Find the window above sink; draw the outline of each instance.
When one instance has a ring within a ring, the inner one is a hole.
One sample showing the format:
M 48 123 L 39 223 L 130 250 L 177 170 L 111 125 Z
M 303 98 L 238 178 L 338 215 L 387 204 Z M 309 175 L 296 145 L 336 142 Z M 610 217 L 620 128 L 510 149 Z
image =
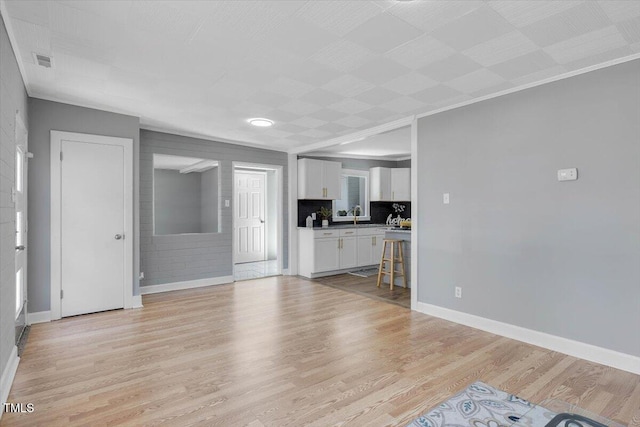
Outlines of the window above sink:
M 368 221 L 372 218 L 370 217 L 369 194 L 369 172 L 360 170 L 342 169 L 341 178 L 341 198 L 332 202 L 332 218 L 333 222 L 353 222 L 356 218 L 360 221 Z

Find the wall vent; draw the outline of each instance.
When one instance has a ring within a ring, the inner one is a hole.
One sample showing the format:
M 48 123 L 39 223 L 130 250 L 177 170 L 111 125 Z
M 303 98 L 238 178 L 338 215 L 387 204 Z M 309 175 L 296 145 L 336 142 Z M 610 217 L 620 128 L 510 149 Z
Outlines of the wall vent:
M 41 66 L 47 68 L 52 68 L 52 59 L 50 56 L 42 54 L 33 53 L 33 56 L 36 63 Z

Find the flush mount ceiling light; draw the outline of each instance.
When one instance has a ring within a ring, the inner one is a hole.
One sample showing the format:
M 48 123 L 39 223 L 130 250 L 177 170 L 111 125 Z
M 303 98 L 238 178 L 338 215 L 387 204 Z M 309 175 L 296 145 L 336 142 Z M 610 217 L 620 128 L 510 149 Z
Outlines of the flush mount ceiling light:
M 254 126 L 259 127 L 271 127 L 274 123 L 273 121 L 265 118 L 253 118 L 248 120 L 249 123 Z

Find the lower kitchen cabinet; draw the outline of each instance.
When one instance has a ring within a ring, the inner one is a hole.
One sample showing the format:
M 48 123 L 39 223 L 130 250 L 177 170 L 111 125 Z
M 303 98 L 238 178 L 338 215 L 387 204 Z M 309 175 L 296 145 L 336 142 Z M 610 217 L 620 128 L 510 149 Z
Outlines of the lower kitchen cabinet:
M 359 267 L 379 264 L 384 236 L 384 230 L 372 228 L 313 229 L 299 228 L 299 275 L 311 278 L 336 274 Z

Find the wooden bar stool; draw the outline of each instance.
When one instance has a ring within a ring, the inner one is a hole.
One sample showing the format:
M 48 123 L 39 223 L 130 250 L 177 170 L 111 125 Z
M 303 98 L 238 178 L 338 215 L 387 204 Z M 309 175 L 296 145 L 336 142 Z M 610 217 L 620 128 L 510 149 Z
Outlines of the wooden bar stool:
M 403 240 L 393 239 L 384 239 L 384 244 L 379 269 L 377 281 L 377 287 L 380 287 L 383 275 L 387 275 L 390 276 L 390 290 L 393 290 L 396 277 L 402 277 L 403 287 L 407 287 L 402 245 Z M 386 258 L 388 244 L 390 245 L 389 250 L 390 254 L 389 258 Z M 396 264 L 400 264 L 399 270 L 396 270 Z M 385 266 L 385 261 L 389 267 L 388 272 Z

